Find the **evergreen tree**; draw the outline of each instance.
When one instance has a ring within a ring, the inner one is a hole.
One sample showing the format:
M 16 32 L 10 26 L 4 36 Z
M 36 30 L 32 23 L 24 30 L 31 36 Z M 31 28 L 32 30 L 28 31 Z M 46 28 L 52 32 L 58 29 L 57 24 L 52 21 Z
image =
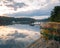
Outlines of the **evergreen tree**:
M 60 6 L 56 6 L 51 13 L 50 21 L 55 22 L 60 22 Z

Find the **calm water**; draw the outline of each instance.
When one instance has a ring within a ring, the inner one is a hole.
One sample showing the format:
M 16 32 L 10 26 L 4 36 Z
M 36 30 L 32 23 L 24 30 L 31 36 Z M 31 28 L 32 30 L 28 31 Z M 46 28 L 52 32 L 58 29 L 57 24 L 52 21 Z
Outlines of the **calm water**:
M 40 37 L 40 26 L 38 25 L 33 26 L 27 25 L 15 24 L 15 25 L 1 26 L 0 27 L 0 47 L 2 48 L 24 48 L 31 43 L 36 40 Z M 5 46 L 6 47 L 4 47 L 4 46 Z

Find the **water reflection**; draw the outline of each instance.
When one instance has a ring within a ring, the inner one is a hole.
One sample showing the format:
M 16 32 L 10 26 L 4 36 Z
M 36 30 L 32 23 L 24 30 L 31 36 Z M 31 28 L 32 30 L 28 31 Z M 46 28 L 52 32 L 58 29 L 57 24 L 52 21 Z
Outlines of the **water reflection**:
M 15 44 L 20 44 L 19 46 L 22 48 L 25 48 L 25 46 L 27 46 L 26 44 L 29 44 L 32 43 L 34 40 L 38 39 L 40 37 L 40 33 L 39 33 L 40 32 L 40 27 L 38 25 L 35 25 L 35 26 L 30 26 L 30 25 L 21 25 L 22 24 L 8 25 L 8 26 L 0 26 L 0 48 L 2 44 L 2 46 L 5 46 L 3 45 L 4 43 L 5 45 L 9 44 L 9 45 L 12 45 L 12 43 L 10 43 L 12 39 L 14 43 L 15 42 Z M 9 42 L 6 44 L 7 41 Z M 16 48 L 15 45 L 13 45 Z M 19 42 L 20 42 L 20 43 Z M 18 46 L 18 45 L 17 46 Z M 7 47 L 6 47 L 7 48 Z M 17 47 L 18 48 L 18 47 Z

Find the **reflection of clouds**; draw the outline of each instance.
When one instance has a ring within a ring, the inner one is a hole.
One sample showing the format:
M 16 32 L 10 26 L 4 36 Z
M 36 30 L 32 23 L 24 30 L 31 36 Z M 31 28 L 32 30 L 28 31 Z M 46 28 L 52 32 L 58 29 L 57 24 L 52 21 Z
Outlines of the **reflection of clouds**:
M 18 32 L 22 31 L 20 32 L 31 32 L 29 31 L 33 32 L 36 31 L 34 32 L 39 32 L 40 26 L 36 25 L 36 26 L 24 25 L 18 24 L 17 26 L 16 24 L 14 25 L 8 26 L 12 28 L 13 27 L 15 29 L 19 29 L 20 31 Z
M 16 33 L 6 35 L 9 36 L 14 36 L 16 38 L 24 38 L 28 35 L 22 33 L 18 33 L 17 29 L 15 32 Z
M 0 48 L 25 48 L 29 43 L 30 42 L 24 41 L 19 41 L 12 39 L 8 39 L 10 40 L 0 40 Z
M 23 25 L 21 25 L 17 24 L 19 25 L 16 24 L 14 25 L 4 26 L 0 26 L 0 47 L 3 48 L 4 48 L 4 46 L 7 48 L 13 48 L 11 47 L 17 48 L 25 48 L 25 46 L 29 45 L 31 43 L 35 40 L 39 38 L 40 36 L 40 35 L 39 31 L 33 31 L 39 29 L 39 27 L 37 26 L 33 27 L 35 26 Z M 25 29 L 24 30 L 24 28 L 25 28 Z M 28 28 L 29 28 L 29 29 L 28 30 Z M 18 47 L 18 46 L 19 46 L 20 47 Z

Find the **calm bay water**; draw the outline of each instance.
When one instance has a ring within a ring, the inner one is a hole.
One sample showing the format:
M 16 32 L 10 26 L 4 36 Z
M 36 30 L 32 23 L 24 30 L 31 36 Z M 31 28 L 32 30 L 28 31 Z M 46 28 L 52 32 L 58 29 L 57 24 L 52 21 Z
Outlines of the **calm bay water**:
M 7 48 L 24 48 L 28 45 L 36 40 L 40 37 L 40 26 L 38 25 L 32 26 L 28 25 L 14 24 L 15 25 L 2 26 L 0 26 L 0 46 L 1 48 L 5 48 L 6 47 Z M 4 46 L 5 46 L 5 47 L 4 47 Z

